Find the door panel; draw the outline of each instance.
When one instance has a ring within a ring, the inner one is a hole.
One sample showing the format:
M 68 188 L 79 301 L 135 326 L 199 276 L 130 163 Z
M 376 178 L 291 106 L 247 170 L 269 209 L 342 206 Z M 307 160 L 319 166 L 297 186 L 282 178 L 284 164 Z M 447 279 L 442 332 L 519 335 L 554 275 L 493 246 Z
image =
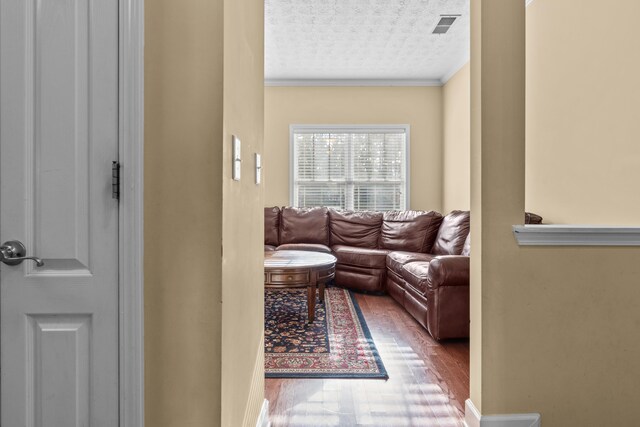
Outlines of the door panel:
M 118 155 L 118 0 L 0 0 L 0 215 L 0 242 L 16 239 L 26 244 L 28 254 L 41 257 L 46 265 L 37 268 L 30 260 L 16 266 L 0 264 L 0 330 L 1 422 L 3 426 L 44 426 L 48 427 L 95 426 L 118 426 L 118 202 L 111 198 L 111 163 Z
M 31 249 L 41 257 L 48 259 L 47 268 L 59 271 L 73 268 L 88 271 L 88 250 L 89 161 L 90 140 L 88 115 L 89 87 L 89 3 L 85 0 L 32 0 L 35 6 L 33 46 L 27 46 L 27 50 L 34 50 L 34 135 L 29 152 L 34 159 L 27 158 L 27 165 L 34 165 L 31 193 L 27 195 L 33 205 L 33 222 L 27 225 L 35 238 Z
M 31 400 L 26 405 L 34 410 L 28 412 L 29 421 L 28 425 L 83 426 L 89 425 L 90 367 L 90 355 L 91 317 L 86 315 L 56 316 L 29 316 L 27 336 L 27 355 L 29 363 L 27 367 L 27 398 Z

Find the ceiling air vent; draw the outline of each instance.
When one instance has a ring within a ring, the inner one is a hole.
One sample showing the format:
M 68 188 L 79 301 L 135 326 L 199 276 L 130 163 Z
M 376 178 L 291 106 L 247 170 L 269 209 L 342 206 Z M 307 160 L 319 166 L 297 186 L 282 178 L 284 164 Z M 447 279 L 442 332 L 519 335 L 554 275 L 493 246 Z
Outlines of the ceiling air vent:
M 434 29 L 432 34 L 446 34 L 449 29 L 455 21 L 459 15 L 442 15 L 438 23 Z

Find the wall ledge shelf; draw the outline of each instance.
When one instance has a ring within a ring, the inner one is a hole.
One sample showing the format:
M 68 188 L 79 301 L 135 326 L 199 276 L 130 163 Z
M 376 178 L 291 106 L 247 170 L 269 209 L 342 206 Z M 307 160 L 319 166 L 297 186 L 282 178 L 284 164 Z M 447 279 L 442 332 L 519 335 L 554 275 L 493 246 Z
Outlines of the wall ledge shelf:
M 583 225 L 514 225 L 512 230 L 517 241 L 520 246 L 640 246 L 640 227 L 636 226 L 605 226 Z

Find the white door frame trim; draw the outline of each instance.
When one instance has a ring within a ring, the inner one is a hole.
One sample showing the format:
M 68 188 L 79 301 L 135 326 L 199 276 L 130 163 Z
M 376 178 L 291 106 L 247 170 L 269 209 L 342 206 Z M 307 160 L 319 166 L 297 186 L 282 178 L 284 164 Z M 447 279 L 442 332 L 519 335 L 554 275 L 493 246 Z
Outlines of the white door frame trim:
M 144 114 L 144 0 L 119 0 L 119 159 L 121 166 L 121 195 L 119 215 L 119 341 L 120 427 L 144 427 L 144 331 L 143 208 Z

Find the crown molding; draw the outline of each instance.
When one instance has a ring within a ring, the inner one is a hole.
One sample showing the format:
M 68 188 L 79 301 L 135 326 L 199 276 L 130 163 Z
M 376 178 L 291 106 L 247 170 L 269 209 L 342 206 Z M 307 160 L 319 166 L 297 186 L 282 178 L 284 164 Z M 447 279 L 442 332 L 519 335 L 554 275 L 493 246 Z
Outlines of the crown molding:
M 401 86 L 409 87 L 422 86 L 426 87 L 435 86 L 442 86 L 442 81 L 439 79 L 264 79 L 264 85 L 270 87 L 310 87 L 314 86 L 319 87 L 378 87 Z
M 580 225 L 514 225 L 512 230 L 517 241 L 520 246 L 633 246 L 640 246 L 640 227 L 628 226 L 602 226 Z

